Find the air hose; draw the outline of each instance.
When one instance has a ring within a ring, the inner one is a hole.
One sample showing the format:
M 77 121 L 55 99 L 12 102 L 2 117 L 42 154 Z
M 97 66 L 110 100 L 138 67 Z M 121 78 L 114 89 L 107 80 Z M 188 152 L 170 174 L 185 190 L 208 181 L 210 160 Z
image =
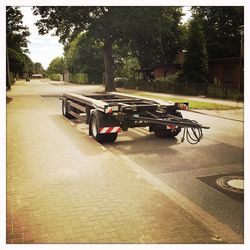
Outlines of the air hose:
M 183 135 L 181 141 L 182 143 L 185 139 L 185 136 L 188 143 L 193 144 L 197 144 L 203 137 L 203 135 L 202 128 L 196 128 L 184 127 Z M 187 120 L 192 123 L 197 123 L 197 121 L 191 120 Z

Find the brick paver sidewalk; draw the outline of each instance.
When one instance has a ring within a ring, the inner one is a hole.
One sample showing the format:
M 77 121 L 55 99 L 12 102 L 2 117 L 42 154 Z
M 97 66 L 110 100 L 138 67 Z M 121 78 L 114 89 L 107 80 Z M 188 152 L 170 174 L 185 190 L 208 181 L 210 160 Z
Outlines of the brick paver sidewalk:
M 15 97 L 7 106 L 7 243 L 218 243 L 216 236 L 197 220 L 149 183 L 135 173 L 123 162 L 108 152 L 99 144 L 85 134 L 75 129 L 74 125 L 63 117 L 41 97 L 37 95 L 26 95 L 30 88 L 25 85 L 13 86 L 11 92 L 7 95 Z

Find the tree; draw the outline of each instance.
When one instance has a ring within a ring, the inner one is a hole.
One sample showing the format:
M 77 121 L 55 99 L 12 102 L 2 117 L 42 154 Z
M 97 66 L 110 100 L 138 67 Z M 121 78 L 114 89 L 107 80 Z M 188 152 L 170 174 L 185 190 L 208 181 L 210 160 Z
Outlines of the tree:
M 33 74 L 34 69 L 34 65 L 32 61 L 28 55 L 24 54 L 23 55 L 25 63 L 25 70 L 24 68 L 26 75 L 27 73 L 28 78 L 29 77 Z
M 101 48 L 99 43 L 89 38 L 86 33 L 82 33 L 77 36 L 74 40 L 64 47 L 64 53 L 66 64 L 68 68 L 71 73 L 84 73 L 88 74 L 88 78 L 90 82 L 102 82 L 102 75 L 104 68 Z
M 179 25 L 180 31 L 181 33 L 180 38 L 180 42 L 182 50 L 186 50 L 188 38 L 189 28 L 189 21 L 188 21 L 184 23 Z
M 27 45 L 28 41 L 27 38 L 30 34 L 27 26 L 24 26 L 22 21 L 23 15 L 18 7 L 6 7 L 6 43 L 7 47 L 6 51 L 7 55 L 7 71 L 9 70 L 14 73 L 22 76 L 24 74 L 29 63 L 28 56 L 23 53 L 28 52 Z M 10 88 L 10 80 L 9 78 L 10 72 L 7 72 L 7 81 L 6 83 L 8 88 Z
M 138 72 L 135 70 L 137 69 L 141 68 L 140 67 L 138 60 L 135 56 L 131 55 L 128 55 L 128 56 L 120 58 L 117 58 L 115 64 L 116 65 L 115 74 L 120 77 L 128 78 L 132 78 L 133 79 L 138 78 Z
M 14 49 L 10 48 L 8 48 L 7 53 L 8 51 L 9 65 L 10 71 L 14 73 L 20 75 L 18 76 L 23 76 L 25 72 L 25 61 L 24 54 L 21 53 Z
M 214 58 L 239 57 L 240 53 L 240 33 L 239 26 L 244 25 L 244 7 L 240 6 L 211 6 L 207 7 L 204 6 L 200 7 L 192 7 L 192 12 L 199 16 L 205 35 L 207 46 L 208 53 L 210 58 Z
M 181 49 L 181 45 L 180 41 L 181 37 L 181 30 L 179 25 L 182 14 L 180 7 L 135 7 L 132 11 L 132 15 L 134 16 L 130 18 L 131 22 L 128 37 L 130 39 L 131 49 L 133 53 L 138 59 L 141 67 L 149 67 L 154 66 L 157 64 L 164 64 L 173 62 L 177 54 Z
M 53 59 L 50 63 L 48 67 L 47 72 L 49 74 L 64 74 L 65 64 L 64 58 L 62 57 L 57 57 Z
M 185 79 L 186 80 L 190 82 L 201 83 L 207 82 L 208 72 L 208 62 L 207 55 L 205 38 L 204 33 L 200 24 L 200 19 L 196 16 L 195 15 L 191 21 L 190 21 L 189 25 L 189 29 L 187 45 L 187 52 L 185 61 L 183 66 L 183 70 L 182 74 Z
M 40 34 L 46 34 L 51 30 L 55 29 L 55 35 L 59 36 L 61 42 L 66 43 L 72 41 L 76 36 L 82 32 L 88 31 L 91 37 L 93 37 L 102 44 L 105 68 L 105 73 L 106 91 L 114 91 L 113 76 L 113 68 L 112 47 L 113 43 L 116 38 L 119 31 L 115 26 L 115 22 L 113 22 L 113 17 L 115 21 L 119 16 L 117 11 L 117 7 L 85 7 L 35 7 L 34 12 L 35 15 L 41 14 L 41 19 L 36 23 L 38 27 Z
M 6 29 L 7 47 L 10 48 L 14 49 L 19 52 L 27 52 L 27 45 L 28 41 L 27 38 L 30 34 L 28 27 L 23 25 L 23 21 L 22 20 L 23 16 L 19 8 L 20 7 L 6 7 Z
M 35 64 L 34 62 L 34 73 L 37 74 L 45 74 L 45 71 L 41 63 L 40 62 L 36 62 Z

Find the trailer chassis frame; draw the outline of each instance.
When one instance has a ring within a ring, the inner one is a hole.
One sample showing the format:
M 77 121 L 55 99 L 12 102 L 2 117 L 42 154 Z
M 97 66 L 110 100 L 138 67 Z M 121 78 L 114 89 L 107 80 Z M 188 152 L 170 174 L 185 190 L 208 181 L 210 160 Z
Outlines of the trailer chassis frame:
M 149 131 L 154 131 L 159 130 L 163 131 L 166 127 L 170 127 L 167 134 L 178 135 L 182 127 L 184 130 L 182 140 L 183 142 L 186 136 L 189 143 L 194 144 L 199 142 L 203 138 L 202 129 L 207 129 L 210 127 L 204 126 L 193 120 L 182 118 L 181 114 L 177 110 L 188 110 L 188 103 L 177 103 L 152 100 L 154 99 L 139 98 L 127 95 L 110 92 L 108 93 L 97 93 L 85 95 L 71 94 L 65 94 L 60 97 L 63 103 L 63 109 L 68 114 L 64 116 L 72 118 L 76 118 L 84 121 L 91 126 L 91 117 L 94 116 L 98 124 L 98 129 L 108 128 L 122 128 L 120 130 L 126 131 L 130 128 L 141 127 L 149 127 Z M 110 129 L 103 129 L 108 133 L 117 133 L 118 130 Z M 89 134 L 92 135 L 91 128 L 89 130 Z M 192 133 L 193 137 L 189 135 Z

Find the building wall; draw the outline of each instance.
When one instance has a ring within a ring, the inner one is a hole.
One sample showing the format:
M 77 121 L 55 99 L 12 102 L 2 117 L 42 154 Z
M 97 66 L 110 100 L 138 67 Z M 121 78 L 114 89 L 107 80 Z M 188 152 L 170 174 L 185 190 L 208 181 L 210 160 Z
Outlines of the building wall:
M 230 63 L 225 62 L 221 63 L 210 63 L 209 68 L 209 78 L 210 82 L 216 82 L 219 86 L 229 88 L 237 88 L 239 87 L 240 75 L 240 68 L 239 63 L 235 62 L 236 63 Z
M 182 65 L 184 64 L 186 51 L 183 51 L 179 53 L 176 57 L 176 62 Z
M 164 72 L 164 68 L 158 68 L 154 69 L 154 75 L 155 79 L 157 79 L 165 77 Z
M 165 67 L 167 68 L 161 67 L 163 68 L 155 68 L 154 71 L 154 76 L 156 80 L 162 78 L 175 74 L 177 71 L 176 67 Z

